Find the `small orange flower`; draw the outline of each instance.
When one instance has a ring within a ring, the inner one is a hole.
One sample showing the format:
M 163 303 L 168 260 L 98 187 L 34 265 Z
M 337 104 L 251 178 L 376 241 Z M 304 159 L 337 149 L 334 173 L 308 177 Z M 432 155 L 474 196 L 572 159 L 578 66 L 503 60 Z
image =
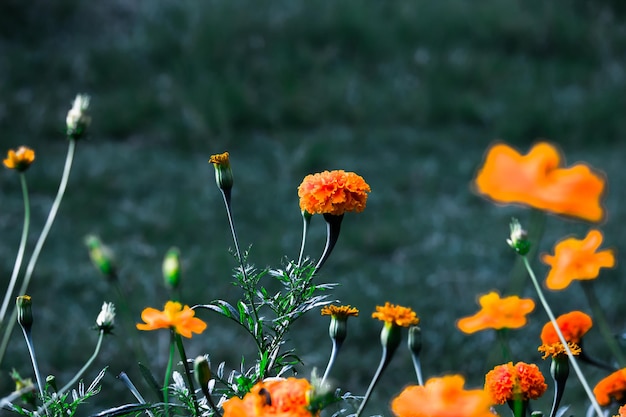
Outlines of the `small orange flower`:
M 600 406 L 609 406 L 612 400 L 620 402 L 623 400 L 626 394 L 626 367 L 611 374 L 600 381 L 598 383 L 593 390 L 595 396 Z
M 572 312 L 564 314 L 555 319 L 564 337 L 567 342 L 579 343 L 583 335 L 587 333 L 593 324 L 592 320 L 590 316 L 580 311 L 572 311 Z M 551 344 L 561 342 L 551 321 L 548 321 L 544 326 L 541 333 L 541 340 L 543 344 Z
M 321 309 L 321 315 L 330 315 L 337 318 L 342 319 L 346 319 L 351 316 L 358 316 L 359 310 L 356 308 L 349 306 L 340 306 L 331 305 L 325 306 Z
M 535 145 L 527 155 L 523 155 L 504 143 L 497 143 L 488 150 L 483 166 L 481 167 L 475 180 L 476 191 L 499 203 L 512 204 L 521 204 L 554 213 L 595 222 L 601 221 L 605 214 L 600 201 L 605 189 L 605 180 L 602 175 L 583 164 L 577 164 L 567 168 L 561 168 L 561 158 L 556 148 L 551 144 L 543 142 Z
M 481 306 L 481 310 L 474 315 L 460 319 L 457 323 L 457 327 L 463 332 L 468 334 L 487 329 L 518 328 L 523 327 L 527 323 L 526 315 L 533 311 L 535 307 L 535 302 L 531 299 L 522 299 L 517 296 L 512 296 L 501 298 L 497 292 L 491 292 L 480 297 L 479 302 Z
M 346 172 L 342 170 L 337 170 L 333 171 L 325 171 L 321 173 L 307 175 L 298 188 L 298 194 L 300 198 L 300 209 L 311 214 L 323 214 L 340 215 L 351 211 L 360 212 L 364 210 L 368 196 L 367 193 L 371 191 L 370 187 L 362 177 L 352 172 Z
M 508 401 L 521 397 L 522 400 L 536 399 L 542 396 L 548 388 L 544 376 L 536 365 L 519 362 L 514 365 L 511 361 L 509 363 L 497 366 L 486 374 L 485 379 L 485 390 L 490 394 L 494 404 L 503 404 Z
M 410 308 L 392 304 L 386 301 L 385 306 L 376 306 L 376 312 L 372 313 L 372 317 L 391 324 L 402 327 L 408 327 L 412 325 L 416 325 L 419 323 L 419 319 L 414 311 Z
M 224 417 L 255 417 L 259 416 L 268 417 L 272 416 L 283 417 L 305 417 L 318 416 L 320 412 L 314 413 L 308 410 L 310 395 L 312 388 L 309 382 L 304 379 L 297 379 L 292 377 L 287 379 L 279 378 L 270 378 L 256 384 L 244 398 L 233 397 L 223 403 Z
M 601 267 L 611 268 L 615 266 L 615 258 L 613 250 L 609 249 L 596 252 L 602 242 L 603 238 L 602 233 L 598 230 L 592 229 L 583 240 L 572 238 L 568 238 L 558 242 L 554 249 L 554 255 L 543 254 L 540 260 L 551 267 L 546 280 L 546 287 L 552 290 L 561 290 L 567 288 L 573 280 L 589 280 L 597 278 Z
M 404 389 L 392 402 L 391 407 L 394 414 L 399 417 L 494 417 L 490 410 L 490 397 L 484 390 L 467 390 L 463 388 L 465 382 L 463 377 L 459 375 L 452 375 L 439 378 L 432 378 L 427 381 L 424 386 L 410 386 Z
M 20 172 L 26 171 L 35 159 L 35 152 L 31 149 L 25 146 L 21 146 L 16 150 L 8 150 L 7 158 L 2 161 L 5 167 L 10 169 L 14 169 Z
M 153 308 L 145 308 L 141 314 L 141 318 L 146 323 L 139 323 L 136 325 L 137 329 L 142 330 L 172 329 L 184 337 L 191 338 L 193 333 L 201 334 L 206 329 L 207 325 L 201 319 L 194 317 L 196 312 L 186 305 L 183 307 L 180 302 L 168 301 L 165 305 L 164 310 L 160 311 Z
M 567 352 L 563 344 L 559 342 L 556 342 L 551 344 L 543 344 L 538 347 L 538 351 L 543 353 L 542 359 L 549 357 L 555 358 L 563 355 L 567 355 Z M 579 355 L 582 351 L 580 347 L 576 343 L 568 342 L 568 346 L 572 355 Z

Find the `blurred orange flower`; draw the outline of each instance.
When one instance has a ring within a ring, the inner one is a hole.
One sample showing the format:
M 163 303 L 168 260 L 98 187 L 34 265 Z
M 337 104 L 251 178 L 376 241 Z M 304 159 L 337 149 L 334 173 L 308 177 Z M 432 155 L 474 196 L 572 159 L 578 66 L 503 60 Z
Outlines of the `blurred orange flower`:
M 340 215 L 351 211 L 360 212 L 364 210 L 368 196 L 367 193 L 371 191 L 370 187 L 362 177 L 352 172 L 346 172 L 342 170 L 337 170 L 333 171 L 325 171 L 321 173 L 307 175 L 298 188 L 298 194 L 300 198 L 300 209 L 311 214 L 323 214 Z
M 596 252 L 602 242 L 603 238 L 602 233 L 598 230 L 592 229 L 583 240 L 572 238 L 568 238 L 558 242 L 554 249 L 554 255 L 543 254 L 541 257 L 542 262 L 551 266 L 551 268 L 546 279 L 546 287 L 552 290 L 561 290 L 567 288 L 573 280 L 589 280 L 597 278 L 600 268 L 606 267 L 611 268 L 615 266 L 615 258 L 613 250 L 609 249 Z
M 487 152 L 483 166 L 479 170 L 475 181 L 476 191 L 499 203 L 517 203 L 554 213 L 578 218 L 594 222 L 602 221 L 605 213 L 600 201 L 605 188 L 605 180 L 601 174 L 584 164 L 577 164 L 567 168 L 561 168 L 561 158 L 556 148 L 549 143 L 541 142 L 532 147 L 527 155 L 522 155 L 510 146 L 502 143 L 493 144 Z
M 497 366 L 486 374 L 485 379 L 485 390 L 490 394 L 494 404 L 503 404 L 509 400 L 513 400 L 521 396 L 522 400 L 536 399 L 542 396 L 548 388 L 544 376 L 536 365 L 519 362 L 514 365 L 511 361 L 509 363 Z
M 392 304 L 386 302 L 384 306 L 376 306 L 376 312 L 372 313 L 372 317 L 391 324 L 402 327 L 408 327 L 412 325 L 416 325 L 419 323 L 419 319 L 414 311 L 410 308 Z
M 169 301 L 165 304 L 164 310 L 160 311 L 153 308 L 145 308 L 141 314 L 141 318 L 146 323 L 139 323 L 136 325 L 137 329 L 142 330 L 172 329 L 184 337 L 191 338 L 193 333 L 201 334 L 207 327 L 206 323 L 198 318 L 194 317 L 195 313 L 188 305 L 183 306 L 179 302 Z
M 334 317 L 342 319 L 346 319 L 351 316 L 358 316 L 359 312 L 357 308 L 352 307 L 348 305 L 346 306 L 340 306 L 331 305 L 325 306 L 321 309 L 321 315 L 330 315 Z
M 578 311 L 572 311 L 572 312 L 564 314 L 555 319 L 566 341 L 579 344 L 583 335 L 589 331 L 593 324 L 591 317 L 585 313 Z M 555 329 L 551 321 L 548 321 L 544 326 L 541 333 L 541 340 L 543 344 L 549 345 L 560 341 Z
M 609 406 L 612 400 L 620 402 L 624 399 L 626 392 L 626 367 L 611 374 L 598 382 L 598 383 L 593 390 L 595 396 L 600 406 Z
M 410 386 L 406 388 L 392 401 L 391 406 L 393 413 L 399 417 L 494 417 L 490 410 L 491 401 L 489 396 L 484 390 L 467 390 L 463 388 L 465 382 L 463 377 L 459 375 L 452 375 L 439 378 L 432 378 L 427 381 L 424 386 Z
M 312 388 L 309 382 L 304 379 L 297 379 L 292 377 L 287 379 L 279 378 L 269 378 L 256 384 L 244 398 L 233 397 L 223 403 L 224 417 L 255 417 L 260 416 L 267 417 L 271 416 L 284 417 L 305 417 L 318 416 L 319 412 L 313 413 L 308 410 L 310 395 Z
M 481 310 L 474 315 L 469 317 L 461 318 L 457 323 L 457 327 L 463 332 L 469 334 L 488 329 L 517 328 L 523 327 L 527 322 L 526 315 L 533 311 L 535 307 L 535 302 L 531 299 L 522 299 L 517 296 L 512 296 L 501 298 L 497 292 L 491 292 L 480 297 L 478 302 L 481 306 Z
M 7 154 L 7 158 L 3 160 L 3 163 L 6 168 L 13 169 L 22 172 L 28 169 L 35 159 L 35 152 L 31 149 L 25 146 L 21 146 L 16 150 L 9 150 Z
M 618 411 L 620 413 L 617 415 L 613 417 L 626 417 L 626 405 L 624 405 L 620 407 Z

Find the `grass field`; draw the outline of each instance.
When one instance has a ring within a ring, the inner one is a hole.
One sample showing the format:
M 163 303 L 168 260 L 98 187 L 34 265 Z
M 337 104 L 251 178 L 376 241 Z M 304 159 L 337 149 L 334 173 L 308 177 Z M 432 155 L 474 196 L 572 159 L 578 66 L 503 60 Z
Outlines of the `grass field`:
M 161 284 L 161 257 L 172 244 L 181 248 L 185 269 L 183 300 L 190 305 L 221 298 L 233 301 L 239 296 L 229 281 L 234 262 L 228 250 L 232 243 L 220 194 L 216 189 L 209 155 L 229 150 L 235 176 L 234 213 L 242 245 L 251 245 L 251 260 L 261 268 L 297 256 L 301 225 L 296 189 L 304 176 L 327 168 L 359 172 L 373 188 L 365 212 L 346 216 L 338 246 L 318 279 L 341 284 L 333 296 L 362 310 L 353 322 L 334 375 L 343 388 L 362 395 L 379 360 L 378 323 L 368 317 L 377 305 L 388 301 L 413 307 L 422 319 L 425 376 L 464 373 L 470 386 L 479 386 L 493 364 L 494 333 L 461 334 L 454 321 L 477 311 L 476 296 L 495 289 L 506 295 L 514 256 L 504 243 L 511 215 L 528 222 L 529 209 L 495 206 L 471 193 L 470 183 L 488 145 L 498 138 L 526 150 L 541 137 L 560 145 L 569 163 L 583 160 L 606 172 L 609 183 L 606 204 L 609 215 L 603 226 L 607 246 L 619 248 L 626 236 L 620 225 L 626 220 L 623 167 L 625 120 L 626 9 L 618 2 L 487 0 L 479 3 L 460 0 L 373 2 L 288 1 L 122 2 L 95 3 L 63 0 L 27 6 L 16 0 L 0 5 L 0 142 L 6 149 L 26 144 L 37 150 L 37 161 L 28 173 L 33 217 L 33 245 L 57 188 L 67 145 L 63 139 L 64 117 L 77 91 L 93 95 L 91 140 L 80 142 L 66 197 L 31 284 L 36 320 L 34 333 L 43 373 L 69 379 L 91 353 L 97 336 L 90 328 L 103 300 L 115 300 L 115 293 L 92 267 L 81 239 L 88 233 L 98 233 L 118 254 L 122 287 L 131 301 L 130 312 L 137 319 L 145 306 L 161 307 L 168 295 Z M 127 330 L 121 327 L 106 343 L 87 379 L 110 364 L 103 392 L 94 398 L 90 412 L 134 400 L 113 376 L 124 370 L 140 386 L 140 376 L 127 352 Z M 10 276 L 21 230 L 22 206 L 18 179 L 7 169 L 0 177 L 0 276 Z M 236 369 L 248 340 L 220 319 L 206 315 L 210 330 L 188 344 L 190 357 L 204 352 Z M 330 350 L 326 319 L 312 313 L 296 324 L 292 340 L 304 359 L 303 376 L 325 365 Z M 369 412 L 390 415 L 387 401 L 414 380 L 408 352 L 399 351 L 383 380 Z M 626 290 L 619 268 L 605 272 L 597 287 L 614 331 L 624 332 L 626 310 L 619 295 Z M 547 318 L 538 307 L 528 328 L 514 332 L 516 360 L 536 361 L 537 333 Z M 28 356 L 17 331 L 1 369 L 0 393 L 12 390 L 8 372 L 13 367 L 28 375 Z M 545 252 L 563 235 L 587 233 L 589 225 L 549 216 L 540 250 Z M 167 357 L 167 331 L 141 335 L 152 369 L 161 376 Z M 565 292 L 548 294 L 558 313 L 587 307 L 581 289 L 575 286 Z M 315 217 L 307 250 L 312 258 L 321 255 L 325 231 L 323 222 Z M 580 390 L 574 381 L 563 402 L 574 403 L 576 416 L 583 413 Z M 588 345 L 602 357 L 609 353 L 592 339 Z M 603 375 L 588 367 L 592 382 Z M 529 283 L 520 295 L 533 296 Z M 540 406 L 548 410 L 548 394 Z M 547 269 L 537 263 L 540 276 Z

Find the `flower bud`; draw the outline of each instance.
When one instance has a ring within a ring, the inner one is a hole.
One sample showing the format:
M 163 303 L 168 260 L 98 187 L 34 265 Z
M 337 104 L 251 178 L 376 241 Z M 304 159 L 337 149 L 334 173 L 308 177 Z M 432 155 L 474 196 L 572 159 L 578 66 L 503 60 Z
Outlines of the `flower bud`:
M 347 318 L 342 318 L 335 316 L 331 316 L 331 321 L 329 327 L 329 334 L 330 338 L 334 340 L 340 344 L 344 341 L 347 335 Z
M 22 327 L 25 331 L 29 331 L 31 329 L 33 322 L 32 308 L 32 304 L 31 297 L 27 295 L 18 296 L 16 301 L 17 311 L 17 321 Z
M 111 333 L 114 326 L 115 312 L 115 308 L 113 303 L 109 302 L 104 302 L 100 312 L 96 319 L 96 324 L 98 329 L 104 331 L 106 334 Z
M 390 354 L 396 350 L 400 344 L 401 340 L 401 327 L 398 326 L 390 322 L 385 322 L 380 337 L 382 346 L 385 347 Z
M 96 235 L 89 235 L 85 237 L 85 243 L 89 251 L 90 258 L 93 264 L 107 279 L 114 280 L 117 276 L 117 269 L 112 251 L 105 245 L 101 241 Z
M 88 95 L 78 94 L 75 99 L 72 106 L 67 115 L 66 120 L 67 134 L 68 138 L 77 140 L 81 138 L 85 135 L 87 127 L 90 125 L 91 119 L 87 112 L 90 104 L 90 98 Z
M 422 341 L 421 328 L 418 326 L 414 325 L 409 327 L 408 334 L 408 345 L 409 349 L 413 354 L 418 355 L 420 354 L 422 347 Z
M 165 285 L 171 289 L 175 289 L 179 287 L 181 276 L 180 253 L 178 248 L 173 247 L 169 249 L 164 258 L 162 266 L 163 277 L 164 279 Z
M 508 245 L 517 253 L 522 256 L 525 256 L 529 252 L 530 248 L 530 243 L 527 238 L 527 233 L 521 226 L 518 220 L 513 218 L 510 224 L 510 237 L 507 241 Z
M 53 392 L 57 392 L 58 390 L 56 382 L 56 377 L 53 375 L 48 375 L 46 378 L 46 386 L 50 387 L 51 388 Z
M 211 380 L 211 373 L 208 361 L 206 356 L 198 356 L 194 361 L 194 375 L 197 383 L 201 386 L 203 390 L 207 389 L 209 381 Z
M 229 152 L 225 152 L 221 154 L 212 155 L 209 160 L 209 163 L 213 164 L 215 169 L 215 173 L 216 183 L 218 187 L 222 190 L 230 190 L 233 185 L 233 176 L 229 160 Z

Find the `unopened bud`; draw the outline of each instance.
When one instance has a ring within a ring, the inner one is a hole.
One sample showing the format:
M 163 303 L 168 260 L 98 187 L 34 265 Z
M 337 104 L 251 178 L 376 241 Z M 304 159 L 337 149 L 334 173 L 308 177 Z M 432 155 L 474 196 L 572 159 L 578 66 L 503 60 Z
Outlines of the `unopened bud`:
M 409 328 L 408 333 L 408 345 L 409 349 L 413 354 L 418 355 L 420 354 L 422 347 L 422 340 L 421 327 L 413 325 Z
M 96 235 L 89 235 L 85 237 L 85 243 L 89 251 L 90 258 L 93 264 L 107 279 L 114 280 L 117 276 L 117 269 L 112 251 L 105 245 L 101 241 Z
M 16 301 L 17 313 L 17 320 L 20 325 L 24 330 L 29 331 L 31 328 L 33 323 L 32 306 L 32 302 L 31 297 L 27 295 L 18 296 Z
M 67 134 L 68 138 L 76 139 L 76 140 L 81 138 L 85 135 L 87 127 L 88 127 L 91 121 L 91 117 L 88 115 L 88 111 L 90 102 L 90 98 L 88 95 L 78 94 L 75 99 L 72 106 L 67 115 L 66 120 Z
M 57 392 L 58 390 L 56 382 L 56 377 L 53 375 L 48 375 L 46 378 L 46 385 L 51 388 L 53 392 Z
M 207 389 L 209 383 L 211 379 L 211 373 L 208 361 L 206 356 L 198 356 L 194 361 L 194 375 L 197 382 L 203 389 Z
M 173 247 L 169 249 L 164 258 L 162 266 L 163 275 L 164 281 L 167 287 L 174 289 L 178 288 L 181 278 L 180 252 L 178 248 Z
M 530 243 L 527 239 L 527 232 L 523 229 L 521 225 L 517 219 L 513 218 L 510 224 L 510 237 L 507 241 L 508 245 L 520 255 L 525 256 L 529 252 L 530 248 Z
M 98 329 L 103 331 L 106 333 L 111 333 L 113 328 L 114 328 L 115 310 L 114 304 L 110 302 L 104 302 L 100 312 L 96 319 L 96 325 Z
M 233 185 L 233 176 L 229 160 L 229 152 L 225 152 L 221 154 L 212 155 L 209 160 L 209 163 L 213 164 L 215 169 L 215 173 L 216 183 L 218 187 L 222 190 L 230 190 Z

